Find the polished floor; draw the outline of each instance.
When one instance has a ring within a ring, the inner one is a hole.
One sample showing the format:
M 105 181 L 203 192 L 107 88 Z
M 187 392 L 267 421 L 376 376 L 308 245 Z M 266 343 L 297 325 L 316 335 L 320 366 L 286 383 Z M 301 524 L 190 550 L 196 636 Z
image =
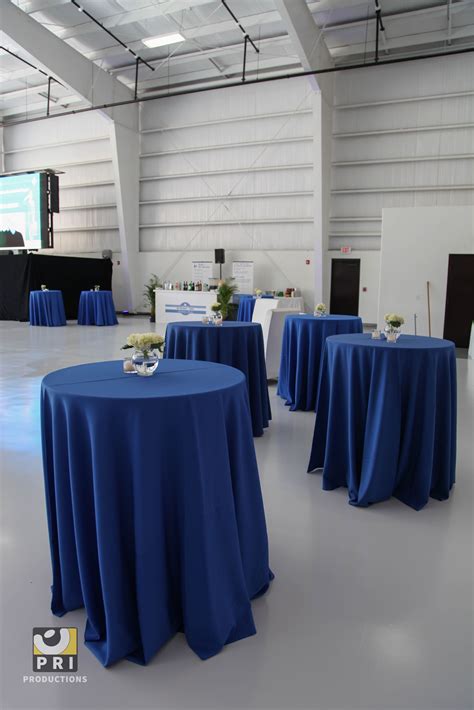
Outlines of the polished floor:
M 33 328 L 25 324 L 0 322 L 1 499 L 2 503 L 1 551 L 2 709 L 137 708 L 225 710 L 251 708 L 333 710 L 359 709 L 462 710 L 473 707 L 473 438 L 474 361 L 458 359 L 458 451 L 457 484 L 449 502 L 432 501 L 419 513 L 394 500 L 361 510 L 348 506 L 346 490 L 322 492 L 319 476 L 305 474 L 315 415 L 287 410 L 271 386 L 273 421 L 263 437 L 255 441 L 266 508 L 272 566 L 277 576 L 268 595 L 253 603 L 258 635 L 226 647 L 220 655 L 202 663 L 178 634 L 145 668 L 124 661 L 106 671 L 80 643 L 79 674 L 88 677 L 82 684 L 24 684 L 23 676 L 32 676 L 31 635 L 33 626 L 78 625 L 81 639 L 86 619 L 83 610 L 68 614 L 61 622 L 49 612 L 50 567 L 43 488 L 39 428 L 39 392 L 42 375 L 52 370 L 77 363 L 121 357 L 120 348 L 128 332 L 151 329 L 145 319 L 129 319 L 112 328 L 79 327 L 71 324 L 64 328 Z

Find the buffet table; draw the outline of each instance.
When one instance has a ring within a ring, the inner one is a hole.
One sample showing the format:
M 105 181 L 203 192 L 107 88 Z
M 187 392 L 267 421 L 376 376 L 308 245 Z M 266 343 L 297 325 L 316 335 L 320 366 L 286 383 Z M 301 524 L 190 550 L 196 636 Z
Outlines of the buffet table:
M 217 292 L 169 290 L 155 289 L 155 318 L 157 323 L 166 323 L 179 320 L 186 321 L 200 319 L 205 315 L 212 316 L 211 305 L 217 301 Z
M 188 644 L 202 660 L 219 652 L 225 644 L 256 634 L 250 600 L 267 590 L 272 574 L 269 569 L 266 526 L 250 420 L 245 376 L 236 369 L 211 363 L 163 359 L 152 378 L 123 373 L 122 361 L 87 364 L 52 372 L 43 379 L 41 393 L 41 418 L 46 499 L 53 573 L 52 612 L 58 616 L 84 606 L 88 615 L 84 642 L 105 667 L 125 658 L 144 665 L 178 631 L 184 631 Z
M 397 343 L 388 343 L 385 339 L 373 340 L 369 334 L 331 336 L 327 339 L 322 363 L 315 430 L 308 471 L 323 468 L 323 489 L 330 490 L 342 486 L 348 487 L 350 504 L 357 506 L 365 506 L 394 496 L 418 511 L 426 504 L 430 496 L 439 500 L 447 499 L 455 479 L 456 441 L 456 365 L 454 344 L 447 340 L 402 334 Z

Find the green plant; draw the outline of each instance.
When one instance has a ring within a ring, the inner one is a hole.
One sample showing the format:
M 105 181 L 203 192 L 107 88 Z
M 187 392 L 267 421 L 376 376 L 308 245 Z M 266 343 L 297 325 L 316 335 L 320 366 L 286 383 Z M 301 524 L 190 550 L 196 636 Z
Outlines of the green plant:
M 232 298 L 238 287 L 234 283 L 230 283 L 234 280 L 232 279 L 228 279 L 220 281 L 218 285 L 217 296 L 217 300 L 221 306 L 220 311 L 222 315 L 223 320 L 227 319 L 229 311 L 229 306 Z
M 150 306 L 151 317 L 154 318 L 155 312 L 155 289 L 161 287 L 161 283 L 159 279 L 156 274 L 152 274 L 149 280 L 145 285 L 145 288 L 143 293 L 145 304 Z

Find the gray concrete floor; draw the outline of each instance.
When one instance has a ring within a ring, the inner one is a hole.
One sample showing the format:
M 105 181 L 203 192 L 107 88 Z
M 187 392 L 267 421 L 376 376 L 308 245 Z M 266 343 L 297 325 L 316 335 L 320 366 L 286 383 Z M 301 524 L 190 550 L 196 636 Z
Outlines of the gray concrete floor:
M 432 501 L 419 513 L 394 500 L 364 510 L 348 506 L 346 490 L 322 492 L 319 476 L 305 474 L 315 418 L 311 413 L 289 413 L 271 385 L 273 421 L 263 437 L 255 441 L 266 508 L 272 568 L 277 576 L 268 595 L 253 603 L 258 635 L 226 647 L 220 655 L 202 663 L 178 634 L 145 668 L 124 661 L 106 671 L 80 641 L 79 674 L 87 676 L 87 684 L 23 684 L 23 675 L 31 675 L 31 635 L 33 626 L 78 626 L 81 641 L 86 617 L 83 611 L 72 612 L 60 621 L 49 612 L 51 576 L 44 500 L 39 432 L 39 391 L 42 375 L 52 370 L 77 363 L 120 358 L 120 346 L 129 332 L 151 329 L 145 319 L 128 319 L 115 328 L 79 327 L 71 324 L 64 328 L 36 328 L 9 322 L 0 322 L 1 482 L 2 506 L 1 552 L 2 676 L 3 708 L 104 708 L 215 709 L 260 708 L 333 710 L 360 709 L 466 709 L 472 707 L 473 634 L 472 623 L 473 601 L 473 435 L 474 361 L 457 360 L 459 404 L 457 484 L 449 502 Z

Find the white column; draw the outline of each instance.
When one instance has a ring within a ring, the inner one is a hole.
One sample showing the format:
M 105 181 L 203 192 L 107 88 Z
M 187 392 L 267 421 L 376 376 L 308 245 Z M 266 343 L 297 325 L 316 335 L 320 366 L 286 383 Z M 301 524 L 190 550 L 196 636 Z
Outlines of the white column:
M 314 158 L 314 226 L 315 230 L 314 251 L 314 283 L 315 303 L 324 302 L 329 308 L 329 284 L 330 276 L 325 266 L 329 240 L 331 193 L 331 163 L 332 141 L 332 101 L 333 75 L 326 75 L 332 80 L 326 83 L 324 93 L 315 91 L 313 99 L 314 138 L 313 142 Z
M 117 213 L 121 251 L 121 278 L 115 290 L 117 302 L 116 306 L 121 310 L 134 311 L 140 304 L 136 303 L 138 268 L 139 236 L 139 157 L 140 151 L 138 131 L 131 130 L 116 122 L 111 122 L 109 130 L 116 193 Z

